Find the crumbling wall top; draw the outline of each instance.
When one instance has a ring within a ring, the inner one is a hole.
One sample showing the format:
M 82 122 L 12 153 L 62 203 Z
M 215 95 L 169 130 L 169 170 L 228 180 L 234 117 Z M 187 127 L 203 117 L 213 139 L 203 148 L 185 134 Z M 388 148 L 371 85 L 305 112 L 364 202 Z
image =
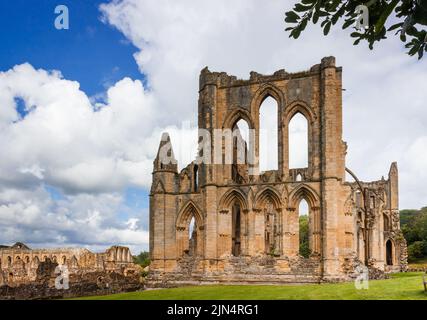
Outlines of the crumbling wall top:
M 201 91 L 206 85 L 214 85 L 218 87 L 225 87 L 240 86 L 259 83 L 299 78 L 312 76 L 320 73 L 327 68 L 336 68 L 337 72 L 341 72 L 342 68 L 335 65 L 335 57 L 331 56 L 322 58 L 321 63 L 312 66 L 309 70 L 292 73 L 287 72 L 285 69 L 281 69 L 270 75 L 264 75 L 251 70 L 249 79 L 238 79 L 236 76 L 230 75 L 225 72 L 211 72 L 207 66 L 201 71 L 199 79 L 199 90 Z

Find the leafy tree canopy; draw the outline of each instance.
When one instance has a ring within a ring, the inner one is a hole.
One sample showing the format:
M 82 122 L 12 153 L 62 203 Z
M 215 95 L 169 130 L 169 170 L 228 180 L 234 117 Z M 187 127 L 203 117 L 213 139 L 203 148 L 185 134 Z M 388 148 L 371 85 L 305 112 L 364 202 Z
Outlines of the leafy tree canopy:
M 149 252 L 143 251 L 138 255 L 133 257 L 135 263 L 140 265 L 144 268 L 150 264 Z
M 408 256 L 409 262 L 419 258 L 427 257 L 427 206 L 419 210 L 402 210 L 400 213 L 401 224 L 401 228 L 408 245 Z
M 288 27 L 284 30 L 291 31 L 289 37 L 298 38 L 309 22 L 316 23 L 321 21 L 321 26 L 325 35 L 329 34 L 331 27 L 341 20 L 343 29 L 356 25 L 356 21 L 360 21 L 361 16 L 360 5 L 365 6 L 368 10 L 368 20 L 365 26 L 351 33 L 351 37 L 355 38 L 354 45 L 358 45 L 362 40 L 367 41 L 371 50 L 372 50 L 376 41 L 380 41 L 386 39 L 386 35 L 393 31 L 395 35 L 399 35 L 400 39 L 408 50 L 408 54 L 412 56 L 416 54 L 420 60 L 423 56 L 424 52 L 427 51 L 427 0 L 372 0 L 368 1 L 352 0 L 301 0 L 301 2 L 296 4 L 291 11 L 286 12 L 285 22 L 293 25 Z M 386 27 L 388 21 L 390 26 Z

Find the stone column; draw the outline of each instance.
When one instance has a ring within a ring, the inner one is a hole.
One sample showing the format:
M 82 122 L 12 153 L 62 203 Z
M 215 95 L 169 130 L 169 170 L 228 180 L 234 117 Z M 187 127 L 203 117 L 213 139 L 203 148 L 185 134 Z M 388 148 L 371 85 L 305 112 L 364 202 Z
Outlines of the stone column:
M 298 219 L 295 219 L 296 213 L 296 208 L 288 207 L 284 213 L 285 215 L 285 220 L 283 226 L 284 227 L 283 234 L 283 254 L 286 256 L 294 256 L 298 254 L 299 248 L 299 241 L 298 237 L 299 223 Z
M 322 183 L 321 198 L 322 238 L 322 242 L 323 274 L 326 279 L 334 279 L 340 274 L 338 256 L 340 251 L 338 239 L 338 218 L 341 209 L 339 199 L 343 180 L 345 177 L 345 153 L 344 144 L 342 140 L 342 98 L 341 69 L 335 67 L 335 59 L 332 57 L 322 58 L 321 69 L 321 86 L 320 90 L 321 108 L 321 177 Z
M 216 186 L 205 186 L 205 205 L 206 211 L 204 219 L 204 231 L 203 233 L 204 237 L 203 241 L 204 245 L 204 255 L 206 259 L 216 259 L 218 255 L 217 254 L 218 246 L 217 248 L 218 230 L 217 226 L 218 222 L 217 195 L 217 190 Z
M 281 168 L 279 168 L 279 172 L 283 173 L 282 174 L 282 180 L 285 181 L 288 179 L 289 175 L 289 128 L 288 123 L 282 123 L 282 131 L 281 129 L 282 143 L 281 147 L 282 149 L 282 157 Z M 282 120 L 281 121 L 283 122 L 286 114 L 284 112 Z
M 255 255 L 256 251 L 256 234 L 255 225 L 256 214 L 254 210 L 248 210 L 247 217 L 248 226 L 247 233 L 248 233 L 247 240 L 247 253 L 250 257 L 251 256 Z
M 317 254 L 321 254 L 321 230 L 320 211 L 320 207 L 312 207 L 310 211 L 312 218 L 312 226 L 309 228 L 312 228 L 311 233 L 311 238 L 310 248 L 312 252 L 313 253 Z
M 255 238 L 255 243 L 254 248 L 255 254 L 263 254 L 265 250 L 265 242 L 264 244 L 265 230 L 264 212 L 262 209 L 254 208 L 253 210 L 255 214 L 254 224 Z
M 276 229 L 275 239 L 276 247 L 276 253 L 280 255 L 283 255 L 283 219 L 282 208 L 277 208 L 276 211 L 276 217 L 277 221 L 275 221 Z
M 241 212 L 241 236 L 240 234 L 241 240 L 241 255 L 249 255 L 249 214 L 250 210 L 244 208 Z
M 217 246 L 217 256 L 218 258 L 226 254 L 231 254 L 231 213 L 228 209 L 220 210 L 217 220 L 218 241 Z

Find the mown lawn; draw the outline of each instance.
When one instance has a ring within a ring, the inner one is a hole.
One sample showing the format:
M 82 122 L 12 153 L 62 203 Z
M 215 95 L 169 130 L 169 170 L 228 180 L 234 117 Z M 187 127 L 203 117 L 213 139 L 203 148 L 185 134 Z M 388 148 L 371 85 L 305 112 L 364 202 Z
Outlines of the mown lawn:
M 427 300 L 427 293 L 424 293 L 422 281 L 422 273 L 401 273 L 392 275 L 392 279 L 382 280 L 373 280 L 369 281 L 369 289 L 365 290 L 356 290 L 354 283 L 299 285 L 224 285 L 194 286 L 168 289 L 150 290 L 140 292 L 124 293 L 106 296 L 86 297 L 79 299 L 106 300 L 235 300 L 274 300 L 278 299 L 293 300 L 297 299 L 306 300 L 341 300 L 345 299 L 356 300 L 366 300 L 423 299 Z

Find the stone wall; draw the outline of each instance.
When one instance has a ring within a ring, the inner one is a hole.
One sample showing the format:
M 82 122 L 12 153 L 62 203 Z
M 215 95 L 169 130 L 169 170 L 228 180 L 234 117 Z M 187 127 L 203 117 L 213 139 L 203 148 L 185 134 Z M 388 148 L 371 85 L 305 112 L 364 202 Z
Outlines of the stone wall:
M 105 294 L 142 289 L 141 276 L 141 267 L 133 263 L 133 259 L 129 249 L 125 247 L 115 246 L 110 248 L 103 253 L 93 253 L 86 249 L 38 249 L 32 250 L 20 242 L 10 247 L 2 246 L 0 250 L 0 299 L 43 299 L 80 296 L 100 294 Z M 55 286 L 55 282 L 65 269 L 68 273 L 69 289 L 59 289 Z
M 342 139 L 342 68 L 335 66 L 335 57 L 327 57 L 307 71 L 292 73 L 280 70 L 271 75 L 262 75 L 252 71 L 249 79 L 242 80 L 223 72 L 212 72 L 205 68 L 200 75 L 198 126 L 209 133 L 198 138 L 211 148 L 200 148 L 197 159 L 179 172 L 172 148 L 172 139 L 166 132 L 162 137 L 157 156 L 154 161 L 153 180 L 150 195 L 150 251 L 152 263 L 149 281 L 154 285 L 179 281 L 208 281 L 233 282 L 246 279 L 263 282 L 310 282 L 350 280 L 354 275 L 355 269 L 348 266 L 362 264 L 371 269 L 373 273 L 395 272 L 406 268 L 406 245 L 400 230 L 398 204 L 398 177 L 397 164 L 392 164 L 388 178 L 366 183 L 360 181 L 345 165 L 347 145 Z M 258 162 L 248 159 L 259 159 L 260 119 L 260 106 L 268 96 L 276 100 L 278 107 L 278 169 L 260 173 Z M 308 166 L 304 168 L 289 168 L 289 122 L 298 113 L 306 118 L 308 125 Z M 233 141 L 232 149 L 227 147 L 224 132 L 228 130 L 235 132 L 236 141 L 242 137 L 236 124 L 240 120 L 245 120 L 254 134 L 245 143 L 244 162 L 240 163 L 236 157 L 237 144 Z M 304 199 L 309 207 L 309 259 L 301 256 L 299 250 L 299 205 Z M 351 173 L 356 182 L 346 182 L 346 173 Z M 189 232 L 193 220 L 193 232 Z

